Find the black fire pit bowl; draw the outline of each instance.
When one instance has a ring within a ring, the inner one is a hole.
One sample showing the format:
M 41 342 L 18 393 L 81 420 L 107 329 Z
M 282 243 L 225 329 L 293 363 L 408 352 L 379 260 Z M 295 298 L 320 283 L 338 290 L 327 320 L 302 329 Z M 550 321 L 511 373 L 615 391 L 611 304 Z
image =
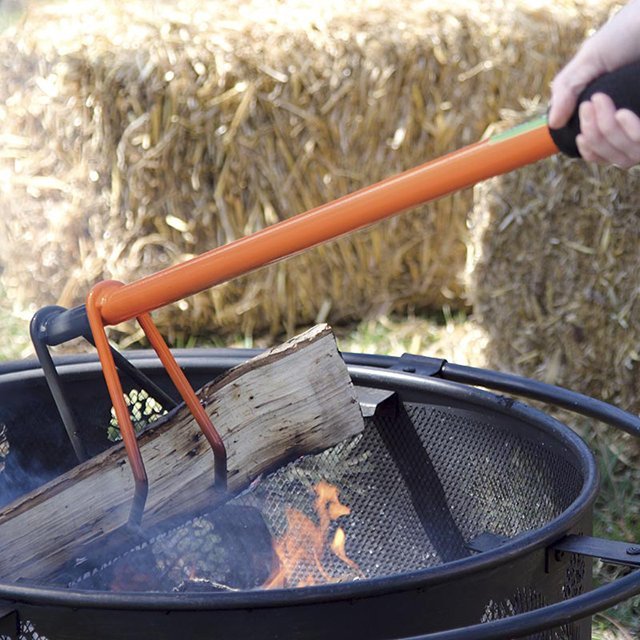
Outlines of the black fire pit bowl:
M 254 484 L 222 508 L 172 525 L 141 548 L 123 549 L 112 557 L 86 564 L 70 561 L 69 571 L 44 585 L 13 579 L 0 583 L 0 640 L 136 638 L 259 639 L 388 639 L 470 640 L 524 637 L 540 639 L 586 640 L 591 637 L 590 615 L 640 592 L 640 574 L 633 570 L 612 584 L 591 590 L 591 556 L 636 568 L 636 558 L 629 544 L 591 538 L 592 507 L 597 491 L 597 473 L 592 453 L 580 438 L 557 420 L 520 402 L 476 388 L 480 386 L 564 407 L 639 435 L 639 419 L 594 399 L 526 379 L 415 356 L 392 357 L 345 354 L 365 418 L 365 433 L 324 452 L 297 459 Z M 0 504 L 4 505 L 73 467 L 77 461 L 40 367 L 31 361 L 0 364 Z M 350 512 L 331 524 L 344 530 L 349 565 L 335 555 L 323 559 L 323 585 L 261 590 L 273 563 L 271 541 L 284 533 L 287 508 L 293 508 L 313 520 L 314 487 L 322 480 L 335 486 Z M 81 446 L 92 456 L 110 447 L 113 434 L 110 403 L 96 358 L 80 356 L 58 360 L 57 368 L 80 429 Z M 248 350 L 190 350 L 175 355 L 195 388 L 256 353 Z M 150 352 L 133 352 L 128 358 L 166 393 L 173 393 L 161 366 Z M 128 385 L 124 384 L 138 419 L 146 422 L 158 408 L 135 381 Z M 151 580 L 133 579 L 114 592 L 114 574 L 120 581 L 139 566 L 132 574 L 157 575 Z M 184 554 L 194 558 L 197 576 L 184 570 Z M 245 536 L 244 516 L 259 535 Z

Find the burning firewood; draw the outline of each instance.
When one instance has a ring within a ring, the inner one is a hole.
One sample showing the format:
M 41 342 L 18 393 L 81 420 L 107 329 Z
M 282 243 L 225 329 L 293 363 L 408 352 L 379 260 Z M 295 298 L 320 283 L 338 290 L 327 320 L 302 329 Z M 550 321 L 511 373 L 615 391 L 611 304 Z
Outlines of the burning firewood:
M 184 521 L 152 538 L 145 544 L 108 559 L 107 564 L 101 565 L 104 555 L 98 553 L 92 558 L 84 558 L 79 567 L 82 575 L 71 583 L 72 587 L 114 591 L 149 591 L 202 592 L 247 590 L 259 588 L 273 572 L 277 561 L 274 553 L 272 536 L 259 509 L 251 507 L 227 503 L 216 508 L 210 513 Z
M 187 409 L 181 407 L 149 426 L 138 438 L 149 479 L 150 489 L 143 521 L 143 531 L 151 530 L 164 522 L 204 511 L 238 493 L 259 475 L 274 469 L 300 455 L 324 449 L 362 431 L 364 423 L 347 369 L 338 352 L 332 332 L 325 324 L 319 326 L 239 366 L 201 389 L 197 394 L 226 445 L 228 456 L 228 494 L 214 489 L 213 457 L 207 442 Z M 49 579 L 56 576 L 67 563 L 95 548 L 108 548 L 113 539 L 122 537 L 133 494 L 133 480 L 122 444 L 118 444 L 9 505 L 0 514 L 0 579 Z

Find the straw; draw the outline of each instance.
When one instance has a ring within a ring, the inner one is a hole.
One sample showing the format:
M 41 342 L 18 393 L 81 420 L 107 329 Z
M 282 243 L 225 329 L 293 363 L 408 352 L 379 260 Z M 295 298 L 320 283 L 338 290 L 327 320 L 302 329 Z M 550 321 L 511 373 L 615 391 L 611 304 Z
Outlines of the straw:
M 640 264 L 638 257 L 640 234 L 637 194 L 640 187 L 640 172 L 601 167 L 558 156 L 477 187 L 477 203 L 471 254 L 473 258 L 471 288 L 476 315 L 488 334 L 487 358 L 492 367 L 516 372 L 580 391 L 638 413 L 640 409 L 640 379 L 638 372 L 640 350 Z M 505 124 L 522 118 L 523 114 L 507 114 Z
M 524 99 L 547 95 L 549 82 L 590 28 L 605 20 L 611 2 L 471 0 L 444 4 L 430 0 L 416 2 L 275 0 L 247 2 L 85 2 L 33 4 L 23 21 L 0 37 L 0 169 L 2 173 L 0 255 L 6 292 L 22 312 L 55 302 L 68 306 L 81 303 L 94 282 L 107 278 L 131 281 L 476 140 L 504 107 L 520 108 Z M 398 311 L 467 307 L 464 272 L 468 239 L 467 218 L 474 201 L 468 190 L 158 311 L 156 319 L 172 342 L 185 342 L 190 336 L 220 334 L 283 334 L 317 319 L 337 323 Z

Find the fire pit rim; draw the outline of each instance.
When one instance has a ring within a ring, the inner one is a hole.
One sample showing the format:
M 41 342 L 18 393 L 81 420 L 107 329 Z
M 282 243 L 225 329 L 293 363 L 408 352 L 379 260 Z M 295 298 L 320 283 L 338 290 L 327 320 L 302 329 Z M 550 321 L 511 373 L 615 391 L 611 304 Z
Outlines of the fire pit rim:
M 25 583 L 0 583 L 0 599 L 7 601 L 97 609 L 166 610 L 263 608 L 331 600 L 357 599 L 423 588 L 504 565 L 521 556 L 545 548 L 566 534 L 587 509 L 591 509 L 598 492 L 598 474 L 593 454 L 584 440 L 558 420 L 524 403 L 464 384 L 382 368 L 372 356 L 372 366 L 349 364 L 349 371 L 355 384 L 393 389 L 409 400 L 427 392 L 442 394 L 467 406 L 483 407 L 521 420 L 559 441 L 570 450 L 581 467 L 583 482 L 579 495 L 562 513 L 544 526 L 517 537 L 490 551 L 430 568 L 362 581 L 312 586 L 301 589 L 284 589 L 211 594 L 136 592 L 111 593 Z M 256 350 L 217 349 L 213 350 L 185 350 L 178 354 L 180 365 L 186 368 L 211 367 L 212 358 L 228 367 L 255 354 Z M 37 379 L 39 366 L 36 361 L 0 364 L 0 381 Z M 60 358 L 61 374 L 81 375 L 100 370 L 95 357 L 84 355 Z M 129 356 L 145 368 L 153 367 L 155 359 L 149 352 L 132 352 Z M 359 363 L 367 354 L 359 354 Z

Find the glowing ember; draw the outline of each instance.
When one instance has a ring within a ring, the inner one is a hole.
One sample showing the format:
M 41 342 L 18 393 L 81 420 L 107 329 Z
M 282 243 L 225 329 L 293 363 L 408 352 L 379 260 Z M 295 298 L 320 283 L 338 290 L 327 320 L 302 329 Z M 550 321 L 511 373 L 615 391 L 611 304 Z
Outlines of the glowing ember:
M 337 488 L 321 480 L 315 487 L 316 494 L 315 509 L 318 520 L 317 524 L 298 510 L 286 508 L 287 529 L 284 535 L 273 543 L 274 550 L 278 565 L 262 587 L 266 589 L 309 586 L 323 582 L 334 582 L 339 579 L 330 575 L 323 565 L 322 559 L 327 549 L 354 571 L 359 576 L 363 576 L 357 564 L 347 556 L 345 549 L 346 535 L 342 528 L 338 527 L 331 541 L 329 541 L 331 523 L 340 517 L 351 514 L 349 507 L 340 503 Z
M 156 577 L 145 572 L 136 567 L 121 561 L 116 563 L 113 570 L 113 574 L 109 589 L 114 592 L 139 591 L 147 591 L 157 589 L 157 581 Z

